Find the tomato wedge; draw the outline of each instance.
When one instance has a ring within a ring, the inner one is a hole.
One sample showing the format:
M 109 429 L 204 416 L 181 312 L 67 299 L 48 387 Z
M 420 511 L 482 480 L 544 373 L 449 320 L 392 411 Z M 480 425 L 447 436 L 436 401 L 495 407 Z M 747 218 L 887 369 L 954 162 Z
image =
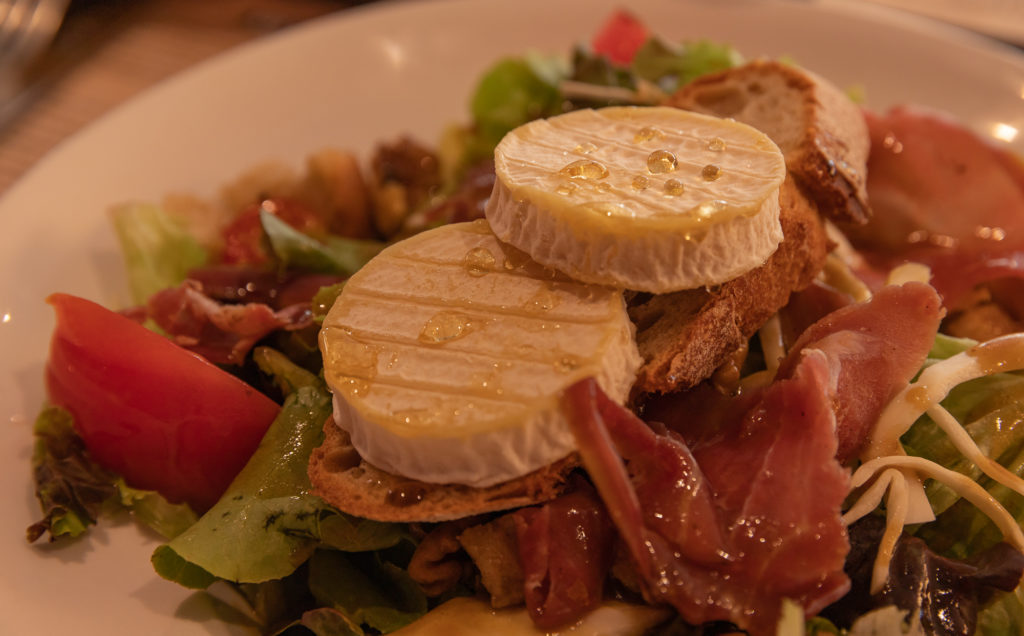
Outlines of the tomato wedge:
M 647 26 L 627 10 L 617 10 L 609 16 L 595 35 L 591 43 L 594 53 L 605 57 L 614 64 L 621 66 L 628 66 L 633 60 L 637 52 L 644 44 L 650 36 Z
M 57 321 L 44 374 L 50 401 L 73 414 L 76 428 L 96 462 L 124 477 L 129 486 L 157 491 L 173 502 L 186 502 L 199 512 L 213 505 L 255 449 L 280 408 L 274 401 L 230 374 L 133 321 L 88 300 L 65 294 L 52 294 L 47 300 L 56 310 Z

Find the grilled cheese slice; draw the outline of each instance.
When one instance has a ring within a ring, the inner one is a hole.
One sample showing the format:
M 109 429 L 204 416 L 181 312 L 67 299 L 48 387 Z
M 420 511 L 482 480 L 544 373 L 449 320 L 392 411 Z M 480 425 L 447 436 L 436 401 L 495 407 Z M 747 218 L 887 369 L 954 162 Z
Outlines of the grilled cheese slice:
M 516 478 L 567 456 L 576 447 L 559 408 L 560 391 L 582 377 L 595 376 L 604 390 L 620 402 L 627 396 L 640 361 L 621 291 L 579 282 L 539 265 L 520 251 L 497 240 L 485 220 L 441 227 L 391 245 L 350 279 L 324 321 L 320 339 L 327 381 L 334 393 L 335 421 L 350 434 L 354 447 L 365 460 L 382 470 L 427 483 L 457 483 L 481 488 Z
M 506 135 L 495 150 L 496 183 L 485 212 L 496 236 L 530 254 L 538 262 L 582 281 L 656 293 L 714 285 L 730 280 L 765 262 L 783 238 L 779 220 L 779 190 L 786 174 L 784 158 L 776 145 L 765 134 L 738 122 L 665 107 L 616 107 L 597 110 L 582 110 L 525 124 Z

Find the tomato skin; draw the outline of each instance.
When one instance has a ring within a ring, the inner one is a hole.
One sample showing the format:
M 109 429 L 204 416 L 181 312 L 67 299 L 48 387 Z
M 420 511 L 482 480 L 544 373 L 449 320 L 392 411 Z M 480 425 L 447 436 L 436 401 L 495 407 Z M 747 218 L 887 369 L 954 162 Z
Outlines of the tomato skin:
M 623 10 L 617 10 L 608 17 L 592 40 L 592 47 L 594 52 L 605 57 L 614 64 L 627 67 L 632 61 L 637 52 L 650 36 L 650 32 L 644 23 L 627 11 Z
M 50 401 L 72 413 L 76 428 L 97 463 L 123 476 L 131 487 L 156 490 L 172 502 L 186 502 L 199 512 L 213 505 L 255 449 L 280 408 L 275 402 L 235 377 L 133 321 L 86 299 L 64 294 L 52 294 L 47 300 L 56 310 L 57 321 L 44 374 Z

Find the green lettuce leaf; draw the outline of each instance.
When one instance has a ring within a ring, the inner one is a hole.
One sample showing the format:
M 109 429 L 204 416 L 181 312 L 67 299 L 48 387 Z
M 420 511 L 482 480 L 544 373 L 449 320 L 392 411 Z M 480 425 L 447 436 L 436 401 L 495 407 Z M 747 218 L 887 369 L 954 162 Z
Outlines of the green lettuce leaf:
M 484 143 L 493 148 L 507 132 L 520 125 L 537 118 L 551 116 L 561 112 L 561 94 L 553 79 L 559 73 L 550 71 L 557 66 L 543 67 L 535 59 L 507 58 L 498 62 L 487 71 L 481 79 L 471 100 L 471 111 L 476 128 Z
M 344 287 L 344 281 L 336 284 L 320 288 L 314 296 L 312 300 L 312 310 L 314 319 L 318 324 L 322 324 L 332 306 L 340 295 Z
M 1012 471 L 1019 472 L 1021 468 L 1021 457 L 1024 452 L 1024 406 L 1020 402 L 997 405 L 981 396 L 989 389 L 1000 386 L 1003 392 L 988 394 L 992 398 L 1001 400 L 1015 395 L 1017 400 L 1024 399 L 1024 377 L 1001 378 L 993 376 L 990 382 L 980 381 L 991 379 L 986 378 L 970 383 L 972 387 L 964 386 L 965 390 L 979 392 L 966 395 L 964 400 L 975 405 L 971 409 L 954 401 L 946 407 L 962 422 L 966 421 L 965 429 L 984 453 Z M 981 471 L 955 448 L 948 438 L 928 417 L 918 421 L 902 439 L 909 454 L 924 457 L 944 466 L 962 473 L 979 482 L 994 495 L 1004 507 L 1017 505 L 1017 495 L 985 477 Z M 936 482 L 928 482 L 925 489 L 936 514 L 941 514 L 952 508 L 961 498 L 951 489 Z M 967 411 L 962 414 L 955 411 Z
M 808 636 L 840 636 L 843 632 L 828 620 L 821 617 L 812 617 L 806 621 L 804 633 Z M 780 633 L 778 636 L 782 636 Z
M 331 414 L 331 398 L 323 386 L 302 386 L 290 395 L 252 457 L 216 505 L 188 530 L 154 552 L 153 565 L 160 575 L 189 587 L 204 588 L 216 578 L 237 582 L 257 583 L 287 576 L 309 557 L 315 548 L 319 519 L 326 506 L 318 497 L 308 494 L 309 486 L 306 470 L 311 451 L 321 440 L 323 423 Z
M 172 504 L 160 494 L 154 491 L 131 488 L 119 476 L 114 483 L 120 504 L 131 511 L 136 520 L 155 531 L 165 539 L 171 539 L 182 533 L 198 520 L 196 513 L 186 504 Z
M 601 86 L 606 86 L 632 89 L 636 89 L 636 77 L 629 69 L 614 65 L 604 55 L 595 55 L 583 47 L 576 47 L 573 52 L 571 80 Z
M 356 272 L 367 262 L 383 249 L 384 244 L 380 241 L 347 238 L 331 235 L 320 241 L 295 229 L 274 215 L 261 210 L 260 215 L 261 224 L 268 237 L 272 249 L 283 268 L 293 267 L 316 272 L 348 276 Z
M 1024 474 L 1024 376 L 1016 373 L 1000 373 L 976 379 L 955 387 L 942 404 L 964 427 L 983 453 L 1018 475 Z M 1001 534 L 987 517 L 949 488 L 935 481 L 927 481 L 925 487 L 930 502 L 938 517 L 935 522 L 922 525 L 915 534 L 925 540 L 933 550 L 948 557 L 963 558 L 991 546 L 1001 539 Z M 908 453 L 925 458 L 966 475 L 984 487 L 1020 522 L 1024 523 L 1024 502 L 1019 495 L 987 477 L 955 448 L 946 435 L 928 416 L 922 416 L 901 439 Z M 927 365 L 965 351 L 976 343 L 972 340 L 951 338 L 940 334 L 931 350 Z
M 35 423 L 34 434 L 36 439 L 33 457 L 33 466 L 37 495 L 44 513 L 44 519 L 30 526 L 27 532 L 28 540 L 33 541 L 49 532 L 51 541 L 64 537 L 72 538 L 81 535 L 102 516 L 112 514 L 119 509 L 129 511 L 137 521 L 168 539 L 179 534 L 196 521 L 196 514 L 185 504 L 171 504 L 157 492 L 131 488 L 118 476 L 95 463 L 75 429 L 71 414 L 59 407 L 49 406 L 42 410 Z
M 274 383 L 281 391 L 283 395 L 287 396 L 304 387 L 317 387 L 322 382 L 317 376 L 296 364 L 281 352 L 266 346 L 259 346 L 254 349 L 252 354 L 253 360 L 261 371 L 271 377 Z
M 320 550 L 310 560 L 310 588 L 319 603 L 332 608 L 344 615 L 354 624 L 365 625 L 384 633 L 388 633 L 406 625 L 425 614 L 428 608 L 427 600 L 421 589 L 410 577 L 405 569 L 381 559 L 379 553 L 347 554 L 333 550 Z
M 1018 586 L 1013 592 L 999 595 L 993 602 L 979 613 L 976 633 L 980 636 L 1000 636 L 1010 634 L 1024 634 L 1024 586 Z
M 142 304 L 155 293 L 163 289 L 176 286 L 186 279 L 188 271 L 206 263 L 209 256 L 201 244 L 158 206 L 149 204 L 126 204 L 114 208 L 111 212 L 114 229 L 120 245 L 126 268 L 129 285 L 134 302 Z
M 305 628 L 315 636 L 361 636 L 365 633 L 362 629 L 343 613 L 329 607 L 322 607 L 304 612 L 300 619 L 290 624 L 283 629 L 275 633 L 275 636 L 291 634 L 290 628 L 297 627 Z
M 116 477 L 96 464 L 89 455 L 84 443 L 75 431 L 71 414 L 58 407 L 51 406 L 43 409 L 35 421 L 34 430 L 35 441 L 32 459 L 36 493 L 44 518 L 27 528 L 27 539 L 32 542 L 49 532 L 51 542 L 61 537 L 78 537 L 93 525 L 109 502 L 116 500 L 118 492 L 114 484 Z
M 656 38 L 650 38 L 638 51 L 631 65 L 631 69 L 639 77 L 656 84 L 667 93 L 672 93 L 678 88 L 702 75 L 731 68 L 743 62 L 742 56 L 731 46 L 704 40 L 688 43 L 680 47 L 671 46 Z
M 252 457 L 216 505 L 186 531 L 155 551 L 152 558 L 155 569 L 162 576 L 191 588 L 202 589 L 218 579 L 239 583 L 261 583 L 289 576 L 321 546 L 353 552 L 386 549 L 411 539 L 404 525 L 363 520 L 341 513 L 310 493 L 307 467 L 312 450 L 322 442 L 322 426 L 331 414 L 331 398 L 321 380 L 291 363 L 277 352 L 266 348 L 257 357 L 261 367 L 273 374 L 288 396 L 280 412 Z
M 977 344 L 977 341 L 966 338 L 957 338 L 940 333 L 936 337 L 932 347 L 927 357 L 929 362 L 946 359 L 964 351 Z
M 319 528 L 319 537 L 323 546 L 349 552 L 367 552 L 390 548 L 404 541 L 411 543 L 414 541 L 405 524 L 389 523 L 370 520 L 337 512 L 322 516 Z

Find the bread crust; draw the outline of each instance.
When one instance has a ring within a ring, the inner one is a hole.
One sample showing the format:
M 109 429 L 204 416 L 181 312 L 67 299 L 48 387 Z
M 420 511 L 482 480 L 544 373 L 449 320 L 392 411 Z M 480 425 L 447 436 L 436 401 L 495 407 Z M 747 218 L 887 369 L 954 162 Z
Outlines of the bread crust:
M 637 344 L 644 363 L 638 374 L 633 393 L 666 393 L 692 387 L 706 379 L 737 350 L 775 313 L 788 302 L 790 294 L 809 285 L 822 267 L 831 245 L 817 209 L 800 191 L 792 178 L 787 177 L 780 191 L 781 221 L 784 238 L 778 249 L 763 265 L 714 289 L 687 290 L 663 295 L 641 295 L 633 298 L 628 312 L 637 328 Z
M 775 61 L 757 60 L 739 67 L 701 77 L 683 87 L 668 99 L 667 105 L 721 117 L 730 117 L 759 129 L 770 137 L 782 150 L 789 173 L 804 192 L 823 214 L 839 222 L 861 224 L 869 220 L 871 212 L 866 189 L 866 163 L 870 147 L 870 140 L 862 112 L 844 93 L 830 83 L 809 71 Z
M 580 463 L 575 453 L 524 476 L 486 488 L 477 488 L 456 484 L 434 484 L 413 480 L 380 470 L 362 459 L 351 443 L 348 434 L 329 419 L 324 426 L 324 443 L 312 451 L 308 472 L 314 493 L 343 512 L 368 519 L 393 522 L 440 522 L 496 511 L 527 506 L 553 499 L 563 492 L 569 475 Z

